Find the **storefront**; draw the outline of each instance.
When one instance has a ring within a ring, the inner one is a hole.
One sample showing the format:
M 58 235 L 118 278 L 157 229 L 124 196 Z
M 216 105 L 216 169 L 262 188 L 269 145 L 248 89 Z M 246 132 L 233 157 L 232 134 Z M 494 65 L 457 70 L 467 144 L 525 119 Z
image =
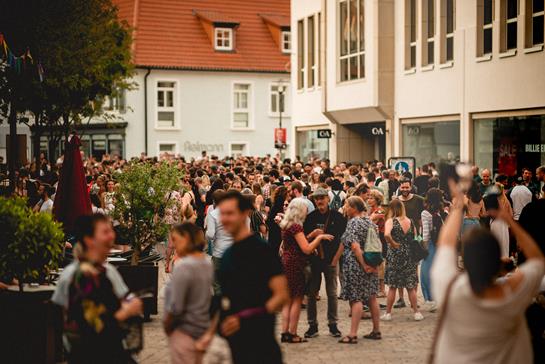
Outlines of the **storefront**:
M 329 127 L 325 125 L 320 127 L 302 127 L 296 129 L 296 155 L 300 157 L 305 162 L 311 159 L 330 159 L 329 146 L 330 138 L 325 138 L 324 135 L 318 135 L 318 130 L 323 130 Z
M 416 166 L 420 167 L 424 164 L 432 162 L 437 164 L 442 161 L 446 160 L 451 161 L 456 161 L 460 159 L 460 124 L 459 120 L 445 120 L 413 121 L 402 121 L 402 152 L 403 156 L 412 157 L 416 158 Z
M 473 116 L 473 151 L 474 163 L 481 168 L 488 168 L 495 174 L 505 174 L 509 176 L 514 176 L 521 173 L 522 168 L 527 167 L 534 171 L 539 165 L 545 165 L 545 109 L 541 114 L 529 115 L 517 115 L 501 114 L 497 117 Z

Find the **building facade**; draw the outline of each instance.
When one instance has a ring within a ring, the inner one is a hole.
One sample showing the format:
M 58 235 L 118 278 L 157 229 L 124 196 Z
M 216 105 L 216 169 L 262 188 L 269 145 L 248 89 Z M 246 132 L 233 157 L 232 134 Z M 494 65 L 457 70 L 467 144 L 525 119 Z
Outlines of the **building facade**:
M 400 0 L 396 1 L 352 0 L 307 0 L 292 2 L 293 47 L 296 53 L 292 58 L 293 109 L 292 114 L 294 132 L 328 127 L 333 131 L 333 137 L 327 144 L 327 155 L 334 161 L 358 161 L 403 156 L 415 156 L 417 166 L 432 161 L 461 159 L 511 176 L 525 166 L 532 168 L 545 163 L 545 53 L 543 49 L 544 13 L 543 0 Z M 318 73 L 322 83 L 316 87 L 308 87 L 309 50 L 308 42 L 314 43 L 308 29 L 309 18 L 315 14 L 319 17 Z M 301 151 L 305 145 L 296 136 L 296 150 Z M 321 105 L 321 111 L 316 111 L 315 102 Z

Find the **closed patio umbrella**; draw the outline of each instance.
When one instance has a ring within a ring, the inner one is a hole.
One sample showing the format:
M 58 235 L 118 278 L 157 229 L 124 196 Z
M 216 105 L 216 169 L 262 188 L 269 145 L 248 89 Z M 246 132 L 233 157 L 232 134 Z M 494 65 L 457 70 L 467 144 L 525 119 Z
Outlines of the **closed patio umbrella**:
M 70 139 L 65 151 L 64 160 L 60 172 L 60 176 L 58 186 L 55 197 L 53 213 L 56 219 L 63 223 L 65 232 L 70 233 L 73 229 L 75 220 L 80 216 L 92 213 L 91 204 L 86 182 L 80 150 L 81 141 L 75 134 Z

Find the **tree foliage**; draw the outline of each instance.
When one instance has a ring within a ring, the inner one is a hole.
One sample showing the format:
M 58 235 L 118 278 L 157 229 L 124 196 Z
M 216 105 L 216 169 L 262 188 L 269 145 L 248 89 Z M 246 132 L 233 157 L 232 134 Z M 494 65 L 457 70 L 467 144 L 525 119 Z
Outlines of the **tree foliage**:
M 23 283 L 42 282 L 50 270 L 57 268 L 62 258 L 64 239 L 64 234 L 60 223 L 55 222 L 51 214 L 34 212 L 28 208 L 24 199 L 20 198 L 0 198 L 0 224 L 2 228 L 0 234 L 0 278 L 9 282 L 14 278 L 18 279 L 21 289 Z
M 112 217 L 120 222 L 121 240 L 127 240 L 132 246 L 134 252 L 131 263 L 136 266 L 141 253 L 145 248 L 158 242 L 166 240 L 169 226 L 165 221 L 165 213 L 175 202 L 168 197 L 172 191 L 180 190 L 180 181 L 184 174 L 178 167 L 165 162 L 155 165 L 148 163 L 136 162 L 131 164 L 116 176 L 119 185 L 115 195 L 115 207 Z

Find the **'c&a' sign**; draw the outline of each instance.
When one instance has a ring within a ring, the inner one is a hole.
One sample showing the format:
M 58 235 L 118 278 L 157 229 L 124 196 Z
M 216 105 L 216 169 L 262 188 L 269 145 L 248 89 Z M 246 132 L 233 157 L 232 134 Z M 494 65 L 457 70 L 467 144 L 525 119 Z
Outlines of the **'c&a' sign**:
M 371 130 L 372 135 L 376 135 L 374 136 L 380 135 L 384 135 L 384 131 L 383 127 L 373 127 Z

